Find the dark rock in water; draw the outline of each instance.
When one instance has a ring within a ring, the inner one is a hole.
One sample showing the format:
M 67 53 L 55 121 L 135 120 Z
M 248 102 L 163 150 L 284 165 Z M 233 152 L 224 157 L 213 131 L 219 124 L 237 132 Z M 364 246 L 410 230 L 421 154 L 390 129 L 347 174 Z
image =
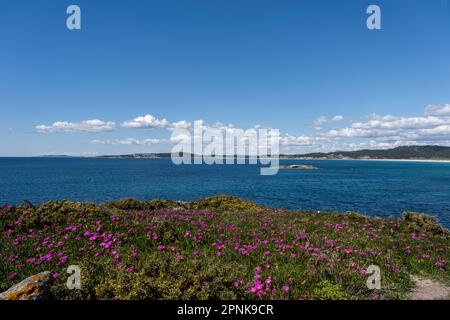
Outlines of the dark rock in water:
M 47 271 L 29 277 L 2 293 L 0 293 L 0 300 L 42 300 L 47 298 L 48 287 L 52 279 L 51 273 Z
M 277 167 L 277 169 L 288 169 L 305 170 L 317 170 L 320 168 L 309 165 L 285 165 Z

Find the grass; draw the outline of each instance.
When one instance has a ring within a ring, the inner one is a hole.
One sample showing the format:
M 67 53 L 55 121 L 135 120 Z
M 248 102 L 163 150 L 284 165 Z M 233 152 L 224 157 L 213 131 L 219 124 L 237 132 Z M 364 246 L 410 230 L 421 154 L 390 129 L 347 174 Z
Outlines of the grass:
M 188 203 L 157 200 L 143 202 L 131 199 L 98 205 L 89 203 L 51 202 L 36 206 L 30 204 L 0 207 L 0 293 L 28 276 L 47 270 L 53 272 L 54 282 L 50 290 L 53 299 L 406 299 L 412 286 L 410 275 L 414 274 L 449 282 L 448 265 L 450 250 L 450 232 L 428 216 L 405 212 L 403 219 L 368 217 L 353 213 L 290 212 L 285 210 L 264 208 L 254 203 L 227 196 L 219 196 Z M 66 270 L 69 265 L 80 265 L 82 286 L 81 290 L 68 290 L 65 284 L 67 277 Z M 367 269 L 371 264 L 381 268 L 381 290 L 367 289 Z

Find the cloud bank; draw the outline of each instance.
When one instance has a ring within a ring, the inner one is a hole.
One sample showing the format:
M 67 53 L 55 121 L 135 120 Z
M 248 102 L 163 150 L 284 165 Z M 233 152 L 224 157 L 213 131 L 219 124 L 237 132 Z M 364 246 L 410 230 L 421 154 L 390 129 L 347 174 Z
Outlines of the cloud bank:
M 347 150 L 352 150 L 364 148 L 389 148 L 404 145 L 418 145 L 431 144 L 450 145 L 450 104 L 442 104 L 426 106 L 421 116 L 403 116 L 371 114 L 362 121 L 356 121 L 343 124 L 344 117 L 340 114 L 330 117 L 320 116 L 312 122 L 316 125 L 321 125 L 311 134 L 292 135 L 286 132 L 281 132 L 278 138 L 283 151 L 301 152 Z M 192 132 L 194 123 L 203 129 L 213 129 L 221 131 L 225 135 L 234 133 L 238 130 L 247 130 L 231 124 L 226 125 L 220 122 L 209 124 L 202 120 L 193 121 L 183 120 L 171 122 L 164 118 L 157 118 L 149 113 L 121 123 L 121 127 L 125 129 L 148 129 L 161 128 L 170 132 L 177 130 L 185 130 Z M 115 123 L 110 121 L 92 120 L 87 120 L 76 123 L 61 121 L 56 122 L 51 125 L 42 125 L 36 126 L 36 130 L 41 133 L 70 132 L 86 132 L 95 133 L 112 131 L 116 129 Z M 140 139 L 130 138 L 111 140 L 92 140 L 91 144 L 102 145 L 137 145 L 144 146 L 161 144 L 165 143 L 172 144 L 187 139 L 182 135 L 163 138 L 153 138 Z M 263 127 L 256 125 L 249 129 L 257 129 Z
M 90 133 L 111 131 L 115 130 L 115 123 L 110 121 L 105 122 L 105 121 L 94 119 L 92 120 L 88 120 L 75 123 L 64 121 L 57 121 L 50 125 L 39 125 L 35 127 L 38 133 L 43 133 L 71 132 L 92 132 Z

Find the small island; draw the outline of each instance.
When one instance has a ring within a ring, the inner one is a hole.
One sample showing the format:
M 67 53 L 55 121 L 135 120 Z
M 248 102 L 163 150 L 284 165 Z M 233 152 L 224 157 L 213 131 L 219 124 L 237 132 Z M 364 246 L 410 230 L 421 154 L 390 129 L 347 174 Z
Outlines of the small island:
M 314 166 L 308 165 L 303 165 L 293 164 L 291 165 L 284 165 L 276 167 L 274 167 L 274 169 L 285 170 L 293 169 L 296 170 L 319 170 L 319 168 Z

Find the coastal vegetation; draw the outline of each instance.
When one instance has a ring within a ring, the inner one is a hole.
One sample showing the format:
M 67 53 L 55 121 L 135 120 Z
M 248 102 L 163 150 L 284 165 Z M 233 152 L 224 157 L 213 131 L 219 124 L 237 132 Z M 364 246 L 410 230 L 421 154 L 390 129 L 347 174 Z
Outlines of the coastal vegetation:
M 33 274 L 50 271 L 53 279 L 50 289 L 50 297 L 54 299 L 408 299 L 414 285 L 413 276 L 434 279 L 443 283 L 450 283 L 448 262 L 450 257 L 450 232 L 438 224 L 432 217 L 415 213 L 406 213 L 400 218 L 384 218 L 364 216 L 356 213 L 293 212 L 280 209 L 265 208 L 255 203 L 228 196 L 218 196 L 191 202 L 180 202 L 164 200 L 141 201 L 130 199 L 101 204 L 58 201 L 35 205 L 29 202 L 19 206 L 5 205 L 0 208 L 0 293 Z M 66 287 L 67 269 L 71 265 L 78 265 L 81 270 L 81 290 L 70 290 Z M 370 265 L 380 266 L 381 274 L 381 289 L 369 289 L 367 285 Z
M 402 146 L 390 149 L 384 149 L 372 150 L 368 149 L 352 151 L 338 151 L 326 153 L 312 153 L 296 155 L 286 155 L 287 158 L 299 158 L 322 159 L 403 159 L 426 160 L 450 160 L 450 147 L 433 145 L 428 145 L 424 146 Z
M 421 146 L 404 146 L 388 149 L 374 149 L 376 150 L 367 149 L 351 151 L 337 151 L 325 153 L 321 152 L 308 153 L 304 154 L 281 154 L 278 156 L 282 159 L 367 159 L 416 160 L 450 160 L 450 147 L 434 145 L 425 145 Z M 133 154 L 107 155 L 97 156 L 100 158 L 132 158 L 143 159 L 147 158 L 151 159 L 156 158 L 170 158 L 173 154 L 167 152 L 165 153 L 139 153 Z M 196 157 L 200 157 L 203 155 L 187 154 L 187 156 Z M 48 157 L 68 157 L 64 155 L 59 156 L 45 156 Z M 247 157 L 244 155 L 236 155 L 233 157 Z M 176 155 L 182 157 L 183 153 Z

